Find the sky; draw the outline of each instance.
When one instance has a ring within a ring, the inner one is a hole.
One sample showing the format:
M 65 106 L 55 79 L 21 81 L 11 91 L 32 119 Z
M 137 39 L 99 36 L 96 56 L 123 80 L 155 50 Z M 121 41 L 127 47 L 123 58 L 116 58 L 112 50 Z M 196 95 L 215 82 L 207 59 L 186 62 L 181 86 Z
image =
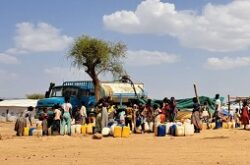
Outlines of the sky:
M 51 81 L 60 84 L 68 80 L 86 80 L 91 79 L 83 71 L 73 67 L 70 60 L 65 57 L 75 38 L 83 35 L 87 35 L 107 41 L 114 42 L 122 41 L 128 46 L 127 57 L 123 62 L 127 73 L 134 82 L 142 82 L 149 97 L 159 99 L 166 97 L 186 98 L 194 96 L 193 83 L 197 86 L 198 94 L 213 97 L 217 93 L 227 97 L 228 93 L 232 96 L 249 96 L 249 88 L 250 78 L 248 74 L 250 67 L 250 0 L 244 0 L 126 0 L 49 0 L 35 1 L 31 0 L 0 0 L 0 98 L 23 98 L 32 93 L 45 93 Z M 102 75 L 101 80 L 111 80 L 108 75 Z

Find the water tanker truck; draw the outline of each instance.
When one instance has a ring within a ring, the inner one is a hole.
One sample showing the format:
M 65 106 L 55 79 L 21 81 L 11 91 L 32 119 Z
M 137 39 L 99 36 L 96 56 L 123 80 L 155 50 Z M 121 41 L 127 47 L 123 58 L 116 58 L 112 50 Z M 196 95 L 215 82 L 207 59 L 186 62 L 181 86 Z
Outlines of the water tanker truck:
M 65 102 L 64 97 L 66 96 L 70 97 L 70 103 L 72 104 L 73 110 L 78 106 L 85 105 L 87 109 L 89 109 L 94 106 L 97 100 L 95 99 L 94 86 L 92 81 L 66 81 L 61 85 L 56 86 L 54 83 L 51 83 L 49 89 L 46 93 L 44 99 L 38 100 L 36 108 L 38 115 L 45 108 L 52 109 L 50 108 L 57 104 L 61 105 Z M 136 83 L 117 81 L 105 81 L 101 82 L 100 95 L 101 97 L 105 97 L 110 96 L 114 102 L 114 103 L 119 104 L 128 103 L 130 99 L 136 99 L 140 97 L 145 97 L 144 88 L 144 83 Z

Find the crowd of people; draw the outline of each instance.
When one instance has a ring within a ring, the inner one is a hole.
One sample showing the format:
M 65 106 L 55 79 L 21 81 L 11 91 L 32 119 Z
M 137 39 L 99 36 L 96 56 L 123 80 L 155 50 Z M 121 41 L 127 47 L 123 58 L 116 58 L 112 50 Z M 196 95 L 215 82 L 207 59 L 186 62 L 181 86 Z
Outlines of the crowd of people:
M 43 113 L 39 114 L 39 123 L 41 124 L 43 135 L 49 135 L 49 127 L 51 130 L 51 135 L 71 135 L 71 125 L 74 124 L 82 125 L 90 123 L 94 123 L 94 133 L 101 133 L 102 129 L 106 127 L 109 127 L 114 124 L 124 126 L 129 126 L 131 131 L 132 132 L 137 133 L 154 132 L 155 127 L 160 123 L 171 122 L 176 122 L 176 118 L 178 113 L 177 102 L 174 97 L 169 98 L 164 98 L 160 104 L 153 104 L 149 98 L 145 104 L 135 103 L 131 103 L 126 106 L 118 105 L 113 102 L 111 97 L 101 98 L 88 114 L 83 102 L 81 106 L 80 106 L 73 110 L 69 97 L 65 97 L 65 103 L 62 105 L 57 104 L 53 106 L 51 111 L 44 107 Z M 214 122 L 235 120 L 236 127 L 243 123 L 245 129 L 249 122 L 249 110 L 247 101 L 243 101 L 243 107 L 240 112 L 237 109 L 233 116 L 228 115 L 226 116 L 221 113 L 221 103 L 219 94 L 216 94 L 215 99 L 215 109 L 214 113 L 211 113 L 207 102 L 204 102 L 202 106 L 196 97 L 193 98 L 193 109 L 191 118 L 191 122 L 194 126 L 195 133 L 199 133 L 202 128 L 202 122 L 207 124 L 209 128 L 209 123 Z M 31 117 L 31 113 L 34 108 L 29 106 L 28 110 L 17 119 L 15 127 L 18 136 L 22 135 L 23 129 L 27 124 L 25 118 L 29 118 L 30 126 L 32 126 Z

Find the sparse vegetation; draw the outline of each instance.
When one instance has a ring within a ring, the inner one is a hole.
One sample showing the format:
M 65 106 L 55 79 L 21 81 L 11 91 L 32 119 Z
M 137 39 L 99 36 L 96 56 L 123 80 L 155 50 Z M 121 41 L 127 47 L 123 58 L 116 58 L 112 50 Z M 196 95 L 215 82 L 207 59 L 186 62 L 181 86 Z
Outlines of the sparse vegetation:
M 26 97 L 28 99 L 40 99 L 44 98 L 44 94 L 34 93 L 32 94 L 27 94 Z

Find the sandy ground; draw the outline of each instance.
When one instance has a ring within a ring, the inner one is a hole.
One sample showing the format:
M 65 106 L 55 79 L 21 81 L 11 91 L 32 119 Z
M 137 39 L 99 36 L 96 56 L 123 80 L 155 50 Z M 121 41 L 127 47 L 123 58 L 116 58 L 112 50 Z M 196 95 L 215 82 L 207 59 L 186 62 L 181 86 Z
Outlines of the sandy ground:
M 170 136 L 162 137 L 156 137 L 152 134 L 134 134 L 127 138 L 117 138 L 109 137 L 98 140 L 93 140 L 91 136 L 73 136 L 75 137 L 65 136 L 37 137 L 16 137 L 13 129 L 14 123 L 0 123 L 0 132 L 1 136 L 0 145 L 0 165 L 17 164 L 43 164 L 47 165 L 52 164 L 106 164 L 147 165 L 155 164 L 158 165 L 177 165 L 181 164 L 190 165 L 207 164 L 211 165 L 215 164 L 228 165 L 241 165 L 250 164 L 250 131 L 247 131 L 239 129 L 230 130 L 226 129 L 212 130 L 205 130 L 200 133 L 190 137 L 174 137 Z

